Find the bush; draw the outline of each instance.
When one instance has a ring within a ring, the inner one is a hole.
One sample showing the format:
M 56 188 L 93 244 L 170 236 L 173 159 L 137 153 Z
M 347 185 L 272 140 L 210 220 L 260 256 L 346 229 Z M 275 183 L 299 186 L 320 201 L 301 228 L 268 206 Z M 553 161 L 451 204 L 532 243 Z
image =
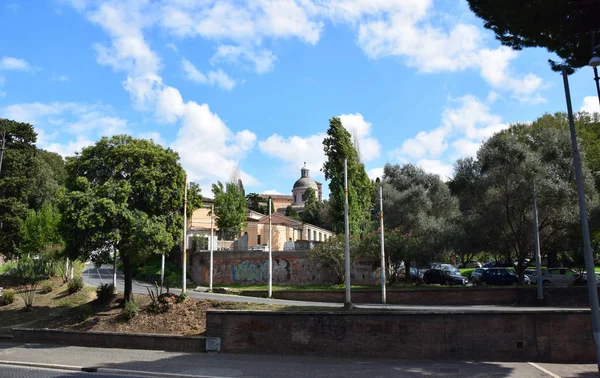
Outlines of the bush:
M 7 289 L 2 292 L 2 304 L 6 305 L 10 304 L 14 302 L 15 294 L 14 290 L 11 289 Z
M 97 289 L 96 292 L 98 301 L 103 304 L 109 303 L 110 301 L 116 297 L 116 291 L 114 285 L 111 283 L 107 283 L 103 284 L 100 284 Z
M 138 302 L 132 301 L 126 301 L 124 307 L 122 310 L 122 314 L 125 319 L 129 321 L 130 320 L 137 316 L 139 312 L 139 307 L 137 303 Z
M 52 292 L 53 290 L 53 285 L 51 281 L 46 281 L 42 283 L 42 287 L 41 292 L 42 294 L 46 294 Z
M 177 299 L 177 303 L 181 303 L 185 302 L 188 298 L 188 295 L 185 293 L 183 293 L 179 295 Z
M 68 286 L 68 292 L 71 294 L 75 293 L 83 289 L 84 285 L 83 280 L 81 276 L 77 276 L 75 277 L 69 281 Z
M 76 310 L 76 314 L 75 316 L 76 320 L 80 322 L 84 321 L 93 315 L 93 311 L 90 305 L 89 304 L 85 304 L 81 306 Z

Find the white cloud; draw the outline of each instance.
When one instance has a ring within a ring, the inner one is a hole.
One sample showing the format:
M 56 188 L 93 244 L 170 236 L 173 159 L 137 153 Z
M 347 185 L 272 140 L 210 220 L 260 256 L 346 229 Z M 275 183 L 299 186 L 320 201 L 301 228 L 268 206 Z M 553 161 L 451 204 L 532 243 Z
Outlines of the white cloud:
M 590 113 L 600 113 L 600 106 L 599 97 L 597 96 L 586 96 L 580 109 L 580 111 L 584 111 Z
M 31 71 L 32 69 L 29 63 L 22 59 L 11 57 L 3 57 L 0 61 L 0 70 L 4 70 L 25 71 Z
M 441 179 L 445 181 L 451 178 L 453 175 L 454 170 L 453 165 L 445 163 L 440 160 L 425 159 L 421 159 L 415 163 L 427 172 L 439 175 Z
M 368 162 L 380 156 L 381 147 L 379 142 L 371 136 L 372 124 L 364 120 L 364 117 L 359 112 L 354 114 L 341 114 L 339 117 L 343 125 L 351 134 L 354 142 L 358 141 L 357 144 L 360 152 L 361 158 L 364 162 Z
M 182 62 L 184 72 L 187 79 L 196 83 L 201 84 L 217 85 L 222 88 L 227 90 L 231 90 L 237 83 L 226 74 L 221 68 L 216 71 L 209 71 L 207 75 L 200 72 L 191 62 L 186 59 L 183 59 Z
M 67 76 L 63 74 L 64 75 L 56 75 L 52 77 L 52 80 L 55 81 L 68 82 L 69 80 L 69 78 Z
M 284 137 L 277 134 L 273 134 L 265 140 L 259 142 L 259 148 L 264 154 L 281 159 L 286 163 L 285 169 L 292 175 L 296 175 L 299 169 L 306 163 L 307 167 L 313 172 L 313 175 L 322 175 L 319 172 L 323 166 L 325 159 L 323 147 L 323 141 L 327 135 L 323 132 L 305 137 L 297 136 Z M 362 159 L 365 161 L 370 161 L 380 156 L 380 143 L 371 135 L 372 129 L 371 123 L 367 122 L 359 112 L 354 114 L 344 114 L 339 116 L 342 123 L 352 136 L 357 138 Z
M 59 153 L 64 156 L 72 155 L 75 151 L 79 151 L 82 147 L 93 144 L 92 140 L 96 140 L 103 136 L 110 136 L 123 133 L 130 133 L 130 129 L 127 121 L 114 115 L 112 109 L 107 106 L 95 104 L 68 102 L 54 102 L 50 103 L 27 103 L 10 105 L 0 109 L 0 113 L 2 117 L 32 124 L 38 136 L 36 143 L 38 147 Z
M 291 173 L 295 175 L 306 161 L 307 168 L 314 172 L 318 172 L 322 168 L 324 160 L 323 141 L 326 136 L 324 132 L 306 137 L 292 136 L 287 138 L 274 134 L 263 141 L 259 141 L 259 148 L 261 152 L 267 155 L 281 159 L 287 163 L 286 169 Z
M 380 168 L 374 168 L 367 171 L 367 173 L 368 177 L 372 180 L 374 180 L 378 178 L 383 178 L 384 170 L 384 168 L 382 167 Z
M 268 195 L 279 195 L 283 194 L 278 191 L 273 189 L 274 190 L 269 190 L 263 191 L 262 195 L 263 194 Z
M 413 161 L 427 171 L 439 174 L 443 177 L 449 177 L 452 172 L 452 165 L 447 162 L 466 156 L 475 156 L 482 142 L 501 130 L 505 129 L 510 125 L 503 123 L 501 117 L 491 113 L 489 107 L 479 99 L 471 95 L 467 95 L 459 98 L 450 100 L 454 107 L 448 107 L 443 112 L 440 126 L 430 131 L 421 131 L 414 137 L 408 139 L 402 143 L 401 147 L 391 152 L 390 156 L 402 163 Z
M 235 63 L 242 61 L 244 61 L 252 63 L 256 72 L 259 74 L 267 73 L 274 69 L 274 63 L 276 59 L 275 55 L 271 51 L 264 49 L 259 49 L 247 46 L 220 45 L 210 61 L 213 65 L 220 62 Z

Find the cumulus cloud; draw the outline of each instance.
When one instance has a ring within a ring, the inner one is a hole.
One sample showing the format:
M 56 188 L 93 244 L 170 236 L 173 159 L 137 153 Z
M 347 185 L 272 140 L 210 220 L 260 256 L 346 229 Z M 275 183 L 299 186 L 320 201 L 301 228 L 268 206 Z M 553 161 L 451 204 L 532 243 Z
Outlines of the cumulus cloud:
M 131 132 L 128 122 L 114 114 L 112 108 L 103 105 L 71 102 L 53 102 L 49 103 L 32 103 L 14 104 L 0 109 L 1 117 L 27 122 L 33 125 L 38 136 L 37 143 L 38 147 L 67 156 L 72 155 L 83 147 L 93 144 L 92 140 L 96 140 L 101 137 Z
M 600 104 L 598 96 L 588 96 L 584 97 L 583 103 L 580 109 L 580 111 L 584 111 L 590 113 L 600 113 Z
M 471 95 L 467 95 L 450 101 L 453 106 L 446 108 L 442 114 L 441 125 L 430 131 L 420 131 L 415 137 L 407 139 L 402 143 L 401 147 L 390 152 L 391 157 L 402 163 L 413 161 L 427 171 L 438 174 L 444 177 L 449 177 L 452 173 L 452 164 L 448 163 L 459 158 L 469 156 L 475 156 L 482 142 L 501 130 L 505 129 L 510 125 L 503 123 L 501 117 L 491 113 L 489 107 L 481 100 Z
M 231 90 L 237 83 L 227 75 L 221 68 L 216 71 L 209 71 L 206 75 L 202 73 L 187 59 L 183 59 L 182 62 L 184 72 L 187 79 L 196 83 L 201 84 L 207 84 L 212 86 L 216 85 L 226 90 Z
M 8 70 L 17 71 L 29 71 L 33 69 L 28 62 L 22 59 L 17 58 L 13 57 L 3 57 L 0 61 L 0 70 L 10 71 Z

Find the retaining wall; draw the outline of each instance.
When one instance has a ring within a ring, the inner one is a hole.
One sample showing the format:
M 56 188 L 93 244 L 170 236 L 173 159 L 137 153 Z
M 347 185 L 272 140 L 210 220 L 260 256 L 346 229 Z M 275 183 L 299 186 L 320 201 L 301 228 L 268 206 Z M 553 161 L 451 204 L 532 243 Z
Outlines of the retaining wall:
M 12 328 L 13 342 L 80 346 L 110 348 L 141 349 L 183 352 L 205 352 L 205 337 L 201 336 L 182 336 L 151 334 L 131 334 L 111 332 L 82 332 L 66 330 L 40 329 L 22 328 Z
M 266 284 L 268 280 L 268 252 L 258 251 L 213 251 L 213 283 L 226 285 L 237 284 Z M 310 261 L 308 257 L 310 251 L 273 251 L 272 255 L 273 273 L 273 285 L 323 285 L 335 283 L 337 278 L 319 264 Z M 195 283 L 208 286 L 210 270 L 210 251 L 192 252 L 189 273 L 191 278 Z M 373 285 L 380 282 L 380 275 L 379 268 L 374 268 L 374 261 L 360 260 L 354 262 L 352 268 L 352 283 L 358 285 Z
M 456 306 L 479 305 L 508 305 L 531 306 L 570 307 L 589 307 L 589 301 L 586 287 L 554 288 L 544 289 L 544 300 L 537 301 L 537 294 L 535 286 L 529 287 L 493 287 L 447 288 L 388 290 L 386 294 L 386 301 L 390 304 L 419 305 L 439 305 Z M 345 303 L 345 292 L 338 290 L 277 290 L 272 293 L 273 297 L 277 299 L 319 302 Z M 352 295 L 352 303 L 381 303 L 381 290 L 353 290 Z M 244 290 L 241 294 L 246 296 L 267 297 L 267 291 L 263 290 L 250 291 Z
M 335 313 L 230 311 L 207 311 L 207 336 L 221 337 L 221 351 L 227 353 L 255 353 L 285 355 L 303 355 L 362 358 L 489 360 L 496 361 L 539 361 L 561 363 L 595 363 L 594 341 L 592 336 L 590 312 L 585 310 L 572 311 L 520 312 L 438 313 L 433 312 L 407 313 Z

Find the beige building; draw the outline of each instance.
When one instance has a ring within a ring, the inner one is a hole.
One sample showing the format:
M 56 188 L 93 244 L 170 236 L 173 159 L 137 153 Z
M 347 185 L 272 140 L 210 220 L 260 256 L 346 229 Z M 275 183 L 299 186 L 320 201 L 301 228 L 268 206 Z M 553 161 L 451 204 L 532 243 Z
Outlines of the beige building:
M 304 207 L 305 198 L 304 193 L 310 187 L 314 189 L 318 199 L 322 200 L 322 185 L 310 178 L 308 169 L 304 166 L 301 170 L 301 176 L 295 183 L 292 190 L 293 195 L 281 195 L 261 194 L 260 196 L 265 199 L 271 198 L 276 212 L 271 215 L 272 247 L 273 251 L 294 249 L 296 244 L 305 248 L 317 242 L 323 242 L 334 236 L 331 231 L 285 216 L 285 209 L 291 204 L 300 214 Z M 210 215 L 213 199 L 204 198 L 203 207 L 195 210 L 188 226 L 188 245 L 192 245 L 192 236 L 201 236 L 207 240 L 202 246 L 210 250 L 211 241 L 214 250 L 229 249 L 245 250 L 255 246 L 268 245 L 269 241 L 269 216 L 249 209 L 246 221 L 246 227 L 236 242 L 223 240 Z M 308 243 L 289 243 L 291 242 L 310 242 Z M 213 237 L 211 238 L 211 228 Z

